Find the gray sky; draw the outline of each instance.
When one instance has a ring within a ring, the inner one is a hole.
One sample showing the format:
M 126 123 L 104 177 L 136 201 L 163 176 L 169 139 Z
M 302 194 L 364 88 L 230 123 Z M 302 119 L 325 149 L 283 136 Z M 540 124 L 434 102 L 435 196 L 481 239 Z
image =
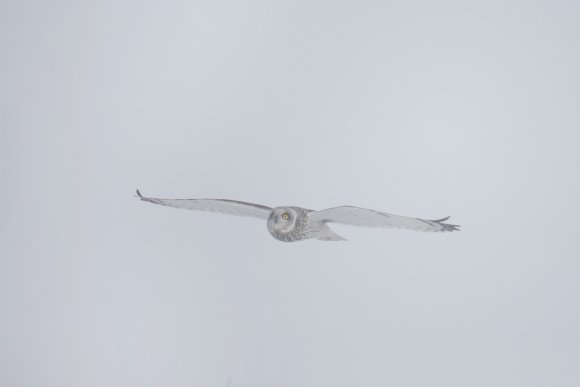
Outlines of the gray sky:
M 580 379 L 580 239 L 579 235 L 580 5 L 573 1 L 390 2 L 307 1 L 138 2 L 134 1 L 67 2 L 11 1 L 0 6 L 0 386 L 225 386 L 229 377 L 233 387 L 534 386 L 577 386 Z M 140 202 L 132 196 L 136 187 L 149 196 L 229 198 L 271 205 L 297 205 L 315 209 L 347 204 L 429 219 L 449 216 L 464 228 L 460 233 L 428 234 L 406 231 L 334 227 L 350 241 L 342 243 L 306 242 L 286 244 L 273 240 L 259 220 L 175 210 Z

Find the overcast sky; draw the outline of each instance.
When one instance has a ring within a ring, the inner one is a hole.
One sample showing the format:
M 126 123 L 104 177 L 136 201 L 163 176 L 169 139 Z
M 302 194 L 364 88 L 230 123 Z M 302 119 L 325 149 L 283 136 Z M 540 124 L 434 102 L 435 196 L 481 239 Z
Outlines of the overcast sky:
M 394 386 L 489 387 L 579 386 L 580 376 L 580 75 L 580 3 L 573 1 L 204 1 L 4 1 L 0 7 L 0 386 L 117 387 L 166 386 L 231 387 L 377 387 Z M 346 204 L 430 219 L 451 216 L 462 232 L 434 234 L 337 226 L 333 229 L 350 241 L 281 243 L 269 236 L 264 221 L 165 208 L 138 201 L 133 195 L 136 187 L 148 196 L 229 198 L 273 206 L 294 205 L 317 209 Z

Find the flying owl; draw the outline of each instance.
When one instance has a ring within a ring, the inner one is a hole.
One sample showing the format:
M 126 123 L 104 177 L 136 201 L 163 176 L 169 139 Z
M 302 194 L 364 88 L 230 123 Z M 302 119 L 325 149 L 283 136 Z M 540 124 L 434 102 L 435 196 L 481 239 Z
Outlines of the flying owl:
M 226 199 L 162 199 L 145 197 L 137 190 L 137 196 L 143 201 L 176 208 L 222 213 L 232 215 L 257 218 L 266 220 L 266 225 L 269 232 L 275 239 L 285 242 L 292 242 L 310 239 L 315 239 L 325 241 L 340 241 L 345 239 L 330 229 L 328 223 L 334 223 L 365 227 L 398 228 L 404 228 L 418 231 L 433 232 L 459 231 L 460 226 L 444 223 L 449 217 L 436 220 L 428 220 L 417 218 L 401 216 L 353 206 L 342 206 L 316 211 L 294 206 L 270 207 L 258 204 Z

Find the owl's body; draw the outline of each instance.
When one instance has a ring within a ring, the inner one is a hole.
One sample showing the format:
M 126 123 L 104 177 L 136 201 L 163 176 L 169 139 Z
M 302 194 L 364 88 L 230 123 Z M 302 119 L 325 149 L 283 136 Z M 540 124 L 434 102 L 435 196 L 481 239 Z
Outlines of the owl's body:
M 309 221 L 309 214 L 315 211 L 299 207 L 291 206 L 286 207 L 277 207 L 271 210 L 267 222 L 267 228 L 270 233 L 275 239 L 286 242 L 292 242 L 309 239 L 328 240 L 346 240 L 334 233 L 327 224 L 319 222 L 314 223 Z M 284 219 L 285 213 L 289 219 Z
M 417 218 L 407 217 L 351 206 L 343 206 L 317 211 L 295 206 L 290 206 L 270 208 L 262 205 L 226 199 L 163 199 L 143 197 L 137 189 L 137 196 L 143 201 L 177 208 L 224 213 L 234 215 L 266 219 L 266 225 L 269 232 L 275 239 L 285 242 L 292 242 L 310 239 L 316 239 L 326 241 L 334 241 L 347 240 L 330 229 L 327 223 L 337 223 L 370 227 L 387 227 L 406 228 L 421 231 L 446 232 L 459 230 L 459 226 L 443 223 L 447 218 L 436 220 L 428 220 Z

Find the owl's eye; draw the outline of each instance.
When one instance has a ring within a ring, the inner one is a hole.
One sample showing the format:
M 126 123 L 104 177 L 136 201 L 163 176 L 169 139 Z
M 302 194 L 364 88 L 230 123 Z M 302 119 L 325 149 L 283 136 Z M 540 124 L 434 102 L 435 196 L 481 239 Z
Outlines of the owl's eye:
M 288 213 L 284 213 L 283 215 L 282 213 L 282 217 L 284 220 L 288 220 L 289 219 L 289 215 Z

